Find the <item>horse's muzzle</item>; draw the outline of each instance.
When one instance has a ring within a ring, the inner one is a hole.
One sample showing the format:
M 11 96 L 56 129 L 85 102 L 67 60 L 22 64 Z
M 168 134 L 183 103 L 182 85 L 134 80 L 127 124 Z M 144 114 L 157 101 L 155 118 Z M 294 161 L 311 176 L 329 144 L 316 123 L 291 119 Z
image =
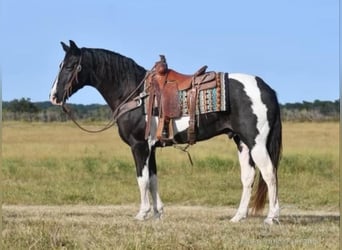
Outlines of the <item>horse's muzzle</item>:
M 59 102 L 57 101 L 58 97 L 57 99 L 57 94 L 55 93 L 50 93 L 49 95 L 49 99 L 52 104 L 55 105 L 61 106 L 63 105 L 63 101 L 61 102 Z

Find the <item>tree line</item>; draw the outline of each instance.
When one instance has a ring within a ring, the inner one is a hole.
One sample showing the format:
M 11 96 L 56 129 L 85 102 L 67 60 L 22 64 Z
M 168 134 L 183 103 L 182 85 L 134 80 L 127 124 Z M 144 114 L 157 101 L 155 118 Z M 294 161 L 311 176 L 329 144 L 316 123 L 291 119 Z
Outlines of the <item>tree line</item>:
M 317 100 L 310 102 L 304 101 L 300 103 L 299 102 L 293 103 L 287 103 L 283 105 L 280 105 L 281 109 L 282 119 L 285 121 L 338 121 L 340 118 L 340 99 L 333 101 L 323 101 Z
M 63 112 L 61 107 L 53 105 L 48 101 L 44 102 L 33 102 L 28 98 L 21 98 L 20 100 L 16 99 L 8 102 L 2 102 L 2 121 L 26 121 L 31 122 L 35 121 L 44 122 L 64 122 L 69 120 L 68 116 Z M 77 120 L 88 121 L 99 121 L 106 120 L 110 119 L 111 115 L 110 109 L 107 105 L 93 104 L 88 105 L 78 104 L 68 104 L 72 111 L 73 115 Z
M 2 102 L 2 120 L 5 121 L 52 122 L 64 122 L 69 120 L 66 114 L 62 111 L 61 107 L 55 106 L 48 102 L 33 102 L 28 98 L 21 98 L 6 102 L 7 101 Z M 280 104 L 281 113 L 283 121 L 298 121 L 302 122 L 307 121 L 338 121 L 340 118 L 340 100 L 330 101 L 324 101 L 316 100 L 313 102 L 307 102 L 307 101 L 292 103 Z M 86 105 L 80 104 L 67 104 L 73 110 L 73 114 L 76 119 L 84 121 L 102 121 L 110 119 L 112 114 L 110 109 L 107 105 L 95 104 Z

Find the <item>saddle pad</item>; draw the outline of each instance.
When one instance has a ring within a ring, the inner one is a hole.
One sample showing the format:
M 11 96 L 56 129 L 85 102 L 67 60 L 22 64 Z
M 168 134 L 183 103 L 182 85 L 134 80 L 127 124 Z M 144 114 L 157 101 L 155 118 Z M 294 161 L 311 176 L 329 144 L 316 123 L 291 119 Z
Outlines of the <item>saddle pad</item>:
M 209 112 L 229 111 L 229 102 L 228 81 L 229 83 L 228 77 L 228 73 L 219 72 L 217 77 L 218 81 L 216 87 L 217 88 L 213 88 L 204 90 L 200 90 L 198 94 L 198 101 L 196 107 L 196 115 L 200 114 L 211 113 Z M 178 91 L 178 99 L 180 103 L 181 116 L 188 116 L 189 114 L 187 100 L 187 90 Z M 144 113 L 147 114 L 149 99 L 149 97 L 147 97 L 144 102 L 145 103 L 144 108 Z M 154 109 L 153 116 L 158 116 L 158 111 Z
M 228 111 L 228 102 L 229 98 L 228 93 L 228 73 L 219 72 L 217 78 L 218 82 L 217 83 L 216 88 L 207 89 L 199 91 L 198 95 L 198 99 L 196 107 L 196 115 L 201 114 L 209 113 L 211 112 Z M 178 91 L 178 93 L 180 104 L 182 116 L 186 116 L 189 115 L 187 100 L 187 93 L 186 89 L 181 91 Z

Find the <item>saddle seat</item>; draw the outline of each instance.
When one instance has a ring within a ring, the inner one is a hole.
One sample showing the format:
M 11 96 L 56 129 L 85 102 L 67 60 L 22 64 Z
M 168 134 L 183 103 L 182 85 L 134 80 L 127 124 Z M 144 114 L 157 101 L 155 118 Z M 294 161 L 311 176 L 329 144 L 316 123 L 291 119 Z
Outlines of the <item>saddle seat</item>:
M 207 68 L 206 64 L 205 66 L 201 67 L 194 75 L 189 75 L 180 73 L 172 69 L 169 69 L 167 73 L 167 82 L 176 82 L 178 86 L 178 90 L 183 90 L 190 89 L 192 86 L 192 80 L 196 77 L 201 75 L 204 74 Z
M 196 140 L 196 122 L 195 117 L 197 101 L 197 95 L 199 91 L 216 87 L 217 81 L 215 72 L 206 72 L 207 66 L 202 67 L 192 75 L 183 74 L 168 68 L 165 57 L 160 55 L 161 59 L 155 65 L 155 70 L 147 80 L 146 85 L 149 92 L 149 101 L 147 109 L 147 124 L 145 132 L 145 140 L 148 136 L 151 128 L 151 116 L 155 115 L 153 111 L 157 107 L 159 120 L 156 133 L 157 138 L 163 143 L 171 144 L 174 143 L 173 138 L 173 129 L 170 120 L 175 119 L 182 117 L 178 92 L 183 91 L 187 91 L 187 102 L 190 118 L 188 132 L 188 138 L 189 144 L 194 144 Z

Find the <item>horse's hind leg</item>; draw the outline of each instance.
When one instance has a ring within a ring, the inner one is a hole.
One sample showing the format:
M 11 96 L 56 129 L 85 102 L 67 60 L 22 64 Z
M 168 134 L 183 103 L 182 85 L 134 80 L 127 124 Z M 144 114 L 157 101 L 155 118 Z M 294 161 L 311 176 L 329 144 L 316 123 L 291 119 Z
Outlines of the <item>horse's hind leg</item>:
M 250 152 L 248 147 L 244 143 L 239 140 L 236 142 L 238 146 L 239 151 L 238 153 L 241 170 L 241 180 L 243 187 L 240 204 L 237 212 L 233 218 L 230 220 L 233 222 L 237 222 L 247 217 L 248 211 L 248 206 L 250 201 L 252 189 L 253 181 L 254 183 L 255 170 L 253 166 L 251 166 L 250 161 Z
M 266 220 L 265 218 L 265 223 L 269 224 L 273 224 L 274 221 L 279 222 L 279 207 L 277 187 L 277 174 L 276 169 L 273 165 L 265 144 L 261 143 L 257 143 L 251 151 L 252 158 L 259 169 L 261 173 L 262 177 L 266 183 L 268 189 L 269 197 L 269 210 Z

